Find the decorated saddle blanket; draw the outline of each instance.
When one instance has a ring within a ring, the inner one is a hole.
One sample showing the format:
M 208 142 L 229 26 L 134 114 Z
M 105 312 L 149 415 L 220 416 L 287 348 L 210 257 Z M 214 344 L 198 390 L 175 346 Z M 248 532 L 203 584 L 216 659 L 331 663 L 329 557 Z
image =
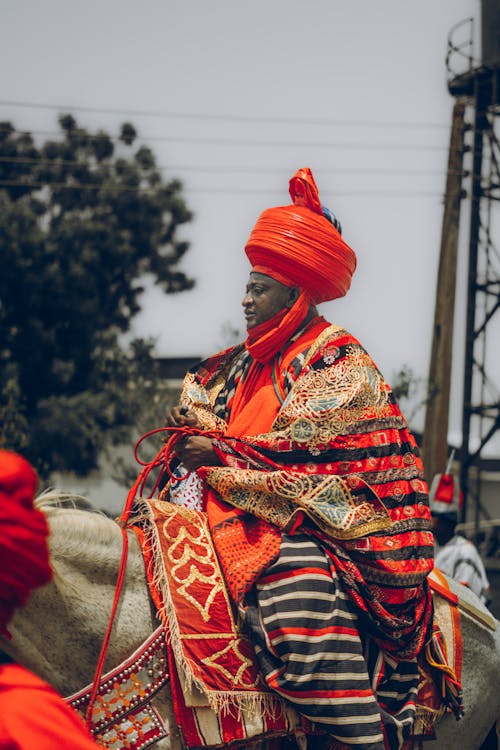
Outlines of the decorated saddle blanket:
M 434 615 L 433 629 L 434 627 L 433 639 L 439 653 L 431 653 L 429 648 L 422 652 L 419 658 L 419 683 L 414 731 L 414 736 L 429 739 L 435 736 L 434 728 L 447 709 L 446 702 L 446 686 L 444 682 L 445 670 L 448 676 L 451 676 L 457 687 L 457 700 L 461 700 L 460 692 L 461 680 L 463 646 L 460 622 L 460 613 L 457 606 L 457 597 L 450 591 L 447 581 L 437 569 L 433 569 L 428 578 L 433 595 Z
M 192 509 L 157 500 L 149 500 L 139 508 L 142 515 L 139 527 L 134 527 L 143 549 L 151 594 L 168 633 L 168 649 L 172 696 L 177 723 L 189 748 L 222 746 L 240 740 L 244 744 L 247 740 L 305 732 L 312 733 L 312 726 L 302 720 L 265 686 L 257 668 L 252 645 L 239 631 L 233 610 L 214 549 L 204 514 Z
M 164 627 L 160 626 L 132 655 L 121 664 L 106 674 L 102 676 L 93 709 L 89 728 L 97 743 L 107 750 L 144 750 L 168 735 L 162 720 L 153 706 L 153 698 L 167 683 L 169 679 L 167 664 Z M 67 703 L 86 720 L 93 685 L 89 684 L 77 693 L 66 698 Z

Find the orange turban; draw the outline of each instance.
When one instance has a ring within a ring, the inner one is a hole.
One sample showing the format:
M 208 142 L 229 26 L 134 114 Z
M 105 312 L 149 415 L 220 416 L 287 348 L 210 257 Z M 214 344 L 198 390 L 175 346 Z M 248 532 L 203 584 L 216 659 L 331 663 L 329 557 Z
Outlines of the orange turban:
M 33 501 L 38 482 L 35 472 L 29 463 L 19 455 L 10 451 L 0 450 L 0 634 L 9 637 L 6 627 L 16 608 L 25 604 L 32 589 L 47 583 L 52 577 L 47 543 L 48 529 L 46 519 L 42 512 L 34 508 Z
M 344 241 L 339 231 L 326 216 L 332 214 L 321 206 L 316 185 L 310 168 L 301 168 L 290 180 L 290 194 L 294 204 L 267 209 L 261 214 L 250 235 L 245 251 L 252 265 L 252 270 L 270 276 L 288 286 L 298 286 L 306 292 L 314 304 L 344 296 L 348 291 L 356 265 L 356 254 Z

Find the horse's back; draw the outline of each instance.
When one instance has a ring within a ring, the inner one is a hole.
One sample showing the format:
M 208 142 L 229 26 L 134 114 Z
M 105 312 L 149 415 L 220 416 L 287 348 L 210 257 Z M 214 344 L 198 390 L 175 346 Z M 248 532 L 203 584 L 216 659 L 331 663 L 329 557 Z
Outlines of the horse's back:
M 464 717 L 458 721 L 451 715 L 446 715 L 437 726 L 437 739 L 426 744 L 427 750 L 447 749 L 455 747 L 464 750 L 477 750 L 500 715 L 500 635 L 500 624 L 473 592 L 454 580 L 447 578 L 450 590 L 458 596 L 463 647 L 462 670 Z

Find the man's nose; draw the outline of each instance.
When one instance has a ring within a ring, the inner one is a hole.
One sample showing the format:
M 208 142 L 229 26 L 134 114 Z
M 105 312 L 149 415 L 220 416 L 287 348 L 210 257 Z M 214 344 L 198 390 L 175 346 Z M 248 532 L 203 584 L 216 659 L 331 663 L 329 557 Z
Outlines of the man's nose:
M 252 300 L 250 295 L 249 292 L 246 292 L 243 298 L 241 303 L 244 308 L 250 304 L 251 304 Z

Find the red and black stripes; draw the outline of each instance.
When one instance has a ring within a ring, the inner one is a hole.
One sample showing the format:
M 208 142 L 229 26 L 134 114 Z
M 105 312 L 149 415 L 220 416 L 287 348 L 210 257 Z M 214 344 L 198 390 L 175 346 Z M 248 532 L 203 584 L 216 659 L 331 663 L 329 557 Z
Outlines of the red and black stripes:
M 380 676 L 385 660 L 372 663 L 372 675 L 368 674 L 366 649 L 359 634 L 359 623 L 355 608 L 341 586 L 331 559 L 326 555 L 317 541 L 305 535 L 284 536 L 279 557 L 262 577 L 249 595 L 245 621 L 255 647 L 260 667 L 269 686 L 295 706 L 298 711 L 337 739 L 362 750 L 384 750 L 384 735 L 394 738 L 388 748 L 400 748 L 399 740 L 408 734 L 414 715 L 414 702 L 418 681 L 417 665 L 414 661 L 398 663 L 391 659 Z

